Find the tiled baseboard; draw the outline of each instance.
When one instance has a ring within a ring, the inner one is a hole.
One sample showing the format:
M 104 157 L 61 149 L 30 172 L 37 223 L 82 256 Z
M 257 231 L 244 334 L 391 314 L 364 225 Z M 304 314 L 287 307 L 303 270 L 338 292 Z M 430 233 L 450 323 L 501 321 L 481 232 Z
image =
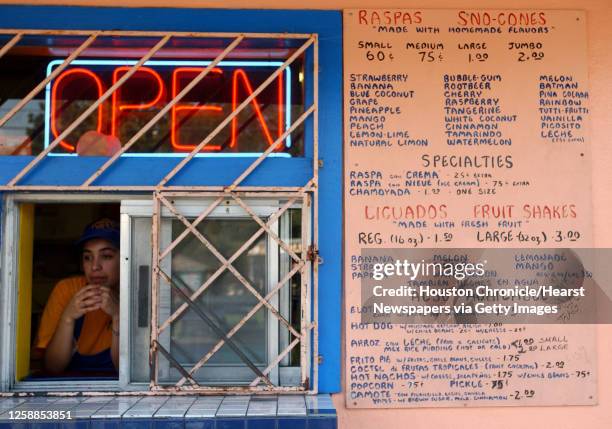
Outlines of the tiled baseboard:
M 131 397 L 90 397 L 68 398 L 37 397 L 0 399 L 0 429 L 8 428 L 25 429 L 117 429 L 121 428 L 134 429 L 337 429 L 336 413 L 329 395 L 324 394 L 315 396 L 258 396 L 168 397 L 155 396 Z M 27 419 L 14 419 L 33 415 L 36 411 L 45 412 L 45 417 L 50 416 L 49 412 L 58 411 L 70 412 L 71 420 L 47 419 L 43 420 Z

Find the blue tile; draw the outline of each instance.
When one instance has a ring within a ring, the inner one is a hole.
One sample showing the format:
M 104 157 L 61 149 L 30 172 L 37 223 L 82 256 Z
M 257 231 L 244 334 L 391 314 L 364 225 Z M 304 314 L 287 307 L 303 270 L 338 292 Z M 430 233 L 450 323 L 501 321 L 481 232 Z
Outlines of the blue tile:
M 90 429 L 90 423 L 89 419 L 84 419 L 86 420 L 70 420 L 60 423 L 60 429 Z
M 121 419 L 121 429 L 152 429 L 152 419 L 147 419 L 131 418 L 129 419 Z
M 154 424 L 154 429 L 184 429 L 184 419 L 166 419 L 160 418 L 162 419 L 155 419 Z
M 278 418 L 278 429 L 307 429 L 307 423 L 306 419 L 302 418 Z
M 311 415 L 335 415 L 337 411 L 333 408 L 310 408 L 312 409 L 308 409 L 308 414 Z
M 216 419 L 216 429 L 245 429 L 245 420 L 243 419 Z
M 322 415 L 326 417 L 335 415 L 336 413 L 331 397 L 327 394 L 320 394 L 316 396 L 306 396 L 305 398 L 309 416 L 318 415 Z
M 90 429 L 121 429 L 121 419 L 92 419 L 90 423 Z
M 185 429 L 215 429 L 215 421 L 212 419 L 185 419 Z
M 312 418 L 308 419 L 308 429 L 337 429 L 337 420 L 334 416 L 334 418 Z
M 28 424 L 23 422 L 15 423 L 5 420 L 0 422 L 0 429 L 10 429 L 14 428 L 19 429 L 26 429 Z
M 247 429 L 276 429 L 276 419 L 272 418 L 248 418 L 246 421 L 247 425 Z
M 56 421 L 51 420 L 49 421 L 30 421 L 28 429 L 58 429 L 59 425 Z

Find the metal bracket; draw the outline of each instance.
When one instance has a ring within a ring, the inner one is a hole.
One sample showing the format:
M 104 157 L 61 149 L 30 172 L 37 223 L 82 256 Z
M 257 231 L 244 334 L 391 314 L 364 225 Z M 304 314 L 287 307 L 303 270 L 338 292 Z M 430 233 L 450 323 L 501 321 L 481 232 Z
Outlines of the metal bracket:
M 306 260 L 313 262 L 317 262 L 319 258 L 319 250 L 313 245 L 309 245 L 307 251 Z

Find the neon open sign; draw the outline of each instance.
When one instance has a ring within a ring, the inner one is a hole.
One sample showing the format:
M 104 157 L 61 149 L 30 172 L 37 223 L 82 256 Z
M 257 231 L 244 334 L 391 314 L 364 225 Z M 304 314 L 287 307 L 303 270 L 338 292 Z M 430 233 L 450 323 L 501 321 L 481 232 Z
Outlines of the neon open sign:
M 268 61 L 225 61 L 220 63 L 180 101 L 174 105 L 165 117 L 138 141 L 137 150 L 125 155 L 130 156 L 183 156 L 199 144 L 220 122 L 240 105 L 282 62 Z M 73 155 L 79 135 L 88 130 L 95 130 L 103 134 L 116 136 L 123 144 L 142 127 L 208 65 L 211 61 L 148 61 L 132 76 L 80 126 L 60 144 L 62 150 L 55 155 Z M 226 126 L 224 130 L 204 148 L 200 155 L 217 156 L 252 156 L 263 151 L 291 126 L 292 108 L 292 73 L 289 67 Z M 136 61 L 126 60 L 76 60 L 47 85 L 45 109 L 45 149 L 81 113 L 127 72 Z M 288 151 L 293 143 L 289 135 L 274 156 L 290 156 Z M 47 65 L 47 76 L 63 61 L 55 59 Z

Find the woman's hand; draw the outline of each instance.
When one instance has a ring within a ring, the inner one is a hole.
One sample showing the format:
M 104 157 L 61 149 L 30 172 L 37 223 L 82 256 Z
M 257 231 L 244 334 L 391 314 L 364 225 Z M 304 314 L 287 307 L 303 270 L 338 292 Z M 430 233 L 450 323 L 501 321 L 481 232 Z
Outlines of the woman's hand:
M 103 294 L 99 285 L 87 285 L 76 292 L 62 313 L 62 318 L 56 329 L 51 341 L 45 351 L 45 367 L 48 372 L 54 374 L 58 374 L 64 371 L 69 364 L 73 354 L 76 349 L 76 344 L 73 336 L 74 334 L 75 321 L 87 313 L 98 309 L 102 306 Z
M 101 301 L 99 308 L 109 315 L 113 320 L 118 320 L 119 314 L 119 298 L 116 291 L 111 289 L 108 287 L 99 287 L 100 291 Z
M 85 314 L 100 308 L 103 300 L 103 295 L 101 291 L 101 287 L 97 285 L 87 285 L 77 292 L 66 307 L 63 313 L 63 318 L 66 323 L 74 322 Z

